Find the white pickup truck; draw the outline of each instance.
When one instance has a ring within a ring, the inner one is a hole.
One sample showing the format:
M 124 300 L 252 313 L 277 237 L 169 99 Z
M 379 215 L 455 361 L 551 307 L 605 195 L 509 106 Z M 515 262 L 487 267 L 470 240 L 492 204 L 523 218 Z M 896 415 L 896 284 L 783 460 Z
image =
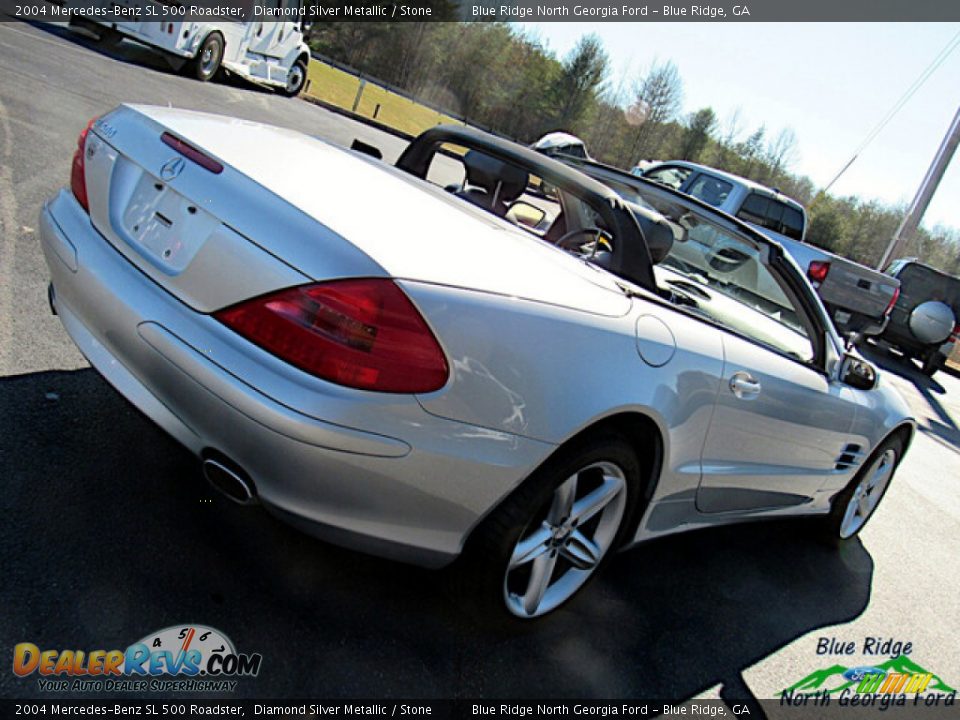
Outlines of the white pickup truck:
M 185 7 L 169 0 L 66 0 L 65 5 L 71 12 L 70 26 L 88 29 L 103 43 L 116 43 L 126 38 L 148 46 L 162 54 L 174 70 L 186 69 L 200 81 L 211 80 L 222 68 L 259 85 L 272 87 L 288 96 L 297 96 L 306 84 L 310 52 L 303 38 L 304 22 L 295 21 L 263 20 L 239 21 L 213 16 L 210 21 L 194 22 L 187 19 Z M 300 0 L 275 0 L 273 5 L 282 9 L 298 9 Z M 253 5 L 262 6 L 261 0 L 253 0 Z M 253 17 L 264 15 L 252 10 Z
M 639 176 L 683 192 L 746 222 L 781 244 L 807 275 L 830 313 L 838 330 L 843 334 L 876 335 L 884 330 L 899 293 L 899 281 L 895 278 L 804 242 L 807 225 L 806 213 L 802 205 L 779 192 L 739 176 L 687 161 L 668 161 L 649 168 Z

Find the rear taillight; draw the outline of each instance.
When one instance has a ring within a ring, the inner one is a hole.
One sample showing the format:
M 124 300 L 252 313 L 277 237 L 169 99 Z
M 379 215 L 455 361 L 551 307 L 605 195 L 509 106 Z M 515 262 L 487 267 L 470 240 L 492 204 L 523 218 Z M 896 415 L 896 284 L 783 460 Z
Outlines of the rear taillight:
M 425 393 L 439 389 L 446 383 L 449 373 L 444 353 L 423 318 L 400 288 L 389 279 L 356 279 L 334 281 L 284 290 L 230 307 L 215 314 L 217 319 L 255 344 L 308 373 L 338 384 L 360 389 L 394 393 Z
M 892 296 L 884 312 L 885 316 L 890 314 L 896 303 L 900 295 L 900 286 L 896 287 Z
M 812 282 L 821 283 L 826 279 L 830 269 L 830 263 L 825 261 L 813 261 L 809 264 L 807 273 L 808 277 Z
M 949 337 L 948 342 L 956 343 L 960 338 L 960 322 L 954 326 L 954 327 Z
M 71 189 L 79 204 L 83 207 L 85 211 L 89 212 L 89 206 L 87 190 L 85 180 L 85 149 L 86 139 L 92 126 L 98 118 L 95 117 L 90 120 L 85 128 L 80 134 L 77 141 L 77 147 L 73 156 L 71 170 Z

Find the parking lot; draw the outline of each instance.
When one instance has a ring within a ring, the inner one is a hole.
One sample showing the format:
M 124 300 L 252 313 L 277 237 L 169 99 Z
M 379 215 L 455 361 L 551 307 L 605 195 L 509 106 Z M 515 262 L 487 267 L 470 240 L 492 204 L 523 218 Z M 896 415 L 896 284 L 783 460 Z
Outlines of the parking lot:
M 932 381 L 887 352 L 867 351 L 905 395 L 919 422 L 919 432 L 878 514 L 858 540 L 836 553 L 807 541 L 802 522 L 780 522 L 703 531 L 651 542 L 614 558 L 613 567 L 557 615 L 517 633 L 497 632 L 476 623 L 451 600 L 441 575 L 341 550 L 303 536 L 256 508 L 241 508 L 211 493 L 195 459 L 135 410 L 87 365 L 47 306 L 47 271 L 37 241 L 37 216 L 43 201 L 66 183 L 77 135 L 89 119 L 122 102 L 168 104 L 279 124 L 347 145 L 355 137 L 380 146 L 389 161 L 402 151 L 403 141 L 307 103 L 232 82 L 202 83 L 174 74 L 151 52 L 126 42 L 107 54 L 60 26 L 1 23 L 0 28 L 0 355 L 0 460 L 5 486 L 0 508 L 8 521 L 0 525 L 0 651 L 26 640 L 48 648 L 121 648 L 152 631 L 179 623 L 201 623 L 223 630 L 241 650 L 264 655 L 260 676 L 239 683 L 237 697 L 471 697 L 611 698 L 772 697 L 810 672 L 844 660 L 815 654 L 821 636 L 857 641 L 876 636 L 913 643 L 912 660 L 960 688 L 960 651 L 955 632 L 960 600 L 960 378 L 942 372 Z M 0 697 L 36 697 L 36 682 L 1 671 Z

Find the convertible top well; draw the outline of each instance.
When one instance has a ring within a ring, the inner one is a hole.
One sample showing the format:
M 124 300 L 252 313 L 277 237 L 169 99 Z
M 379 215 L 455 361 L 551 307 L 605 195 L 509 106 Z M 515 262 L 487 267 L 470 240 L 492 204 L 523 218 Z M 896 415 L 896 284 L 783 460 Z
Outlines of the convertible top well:
M 447 125 L 440 125 L 426 131 L 412 141 L 397 161 L 396 167 L 419 178 L 426 178 L 431 162 L 442 145 L 448 143 L 477 151 L 536 176 L 546 183 L 578 197 L 595 211 L 618 240 L 613 251 L 613 259 L 609 269 L 614 273 L 653 292 L 657 291 L 651 254 L 638 221 L 620 196 L 607 186 L 560 162 L 528 148 L 471 128 Z

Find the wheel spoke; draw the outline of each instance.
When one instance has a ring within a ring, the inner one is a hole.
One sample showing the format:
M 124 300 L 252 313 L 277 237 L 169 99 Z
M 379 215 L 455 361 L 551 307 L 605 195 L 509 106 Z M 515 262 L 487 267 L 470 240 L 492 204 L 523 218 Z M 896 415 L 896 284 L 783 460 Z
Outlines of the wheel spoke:
M 857 502 L 860 516 L 864 519 L 868 517 L 872 508 L 872 504 L 869 495 L 866 491 L 862 493 Z
M 571 511 L 573 506 L 577 488 L 578 474 L 574 474 L 561 484 L 554 493 L 552 503 L 547 518 L 548 523 L 555 526 L 560 524 L 566 519 L 570 517 Z
M 512 570 L 517 567 L 535 559 L 548 551 L 551 532 L 547 524 L 543 524 L 527 537 L 517 543 L 508 565 L 508 570 Z
M 858 506 L 857 498 L 853 497 L 848 504 L 841 525 L 841 533 L 845 536 L 853 533 L 855 529 L 856 518 Z
M 588 538 L 579 530 L 573 530 L 567 542 L 561 549 L 561 554 L 575 567 L 582 570 L 591 569 L 598 564 L 602 554 L 602 550 L 592 540 Z
M 602 485 L 574 503 L 570 516 L 579 524 L 584 524 L 609 504 L 619 493 L 624 485 L 621 479 L 606 474 Z
M 550 582 L 557 559 L 555 553 L 545 553 L 538 556 L 533 562 L 530 579 L 522 599 L 524 610 L 531 615 L 539 608 Z

